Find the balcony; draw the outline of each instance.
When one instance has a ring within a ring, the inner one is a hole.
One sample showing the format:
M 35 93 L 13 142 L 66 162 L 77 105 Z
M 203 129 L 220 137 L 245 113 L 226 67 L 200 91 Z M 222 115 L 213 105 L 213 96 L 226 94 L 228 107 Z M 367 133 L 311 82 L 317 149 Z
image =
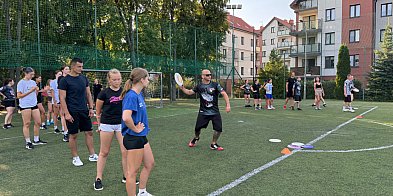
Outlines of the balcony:
M 286 61 L 290 61 L 291 59 L 288 53 L 282 53 L 284 54 L 280 54 L 282 60 L 286 59 L 284 60 Z
M 296 29 L 294 27 L 290 33 L 290 35 L 297 36 L 305 36 L 306 30 L 307 32 L 307 34 L 312 35 L 319 33 L 317 32 L 322 32 L 322 21 L 320 20 L 315 20 L 311 21 L 297 22 Z
M 319 43 L 314 43 L 316 44 L 298 45 L 291 46 L 290 55 L 290 57 L 293 57 L 304 56 L 306 52 L 307 54 L 307 56 L 310 57 L 320 56 L 321 54 L 321 44 Z
M 319 76 L 320 74 L 320 66 L 308 66 L 307 73 L 305 74 L 309 75 L 314 76 Z M 294 67 L 290 69 L 292 70 L 290 71 L 294 71 L 296 76 L 304 76 L 304 67 Z
M 293 45 L 295 44 L 292 42 L 278 42 L 277 44 L 277 48 L 288 48 L 292 46 Z
M 302 11 L 312 9 L 317 9 L 318 7 L 318 1 L 316 0 L 305 0 L 307 1 L 303 1 L 299 3 L 299 11 Z
M 290 35 L 290 31 L 288 30 L 282 30 L 277 32 L 277 36 L 289 36 Z

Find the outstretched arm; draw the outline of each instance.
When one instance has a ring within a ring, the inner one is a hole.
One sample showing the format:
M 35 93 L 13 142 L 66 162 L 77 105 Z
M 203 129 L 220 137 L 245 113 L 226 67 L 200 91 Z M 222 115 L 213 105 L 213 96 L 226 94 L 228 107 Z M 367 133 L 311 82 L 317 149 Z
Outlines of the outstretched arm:
M 229 113 L 231 109 L 230 106 L 229 98 L 226 92 L 224 91 L 222 91 L 221 94 L 223 97 L 226 103 L 226 112 Z
M 189 95 L 193 95 L 196 93 L 192 90 L 187 89 L 183 86 L 180 86 L 180 88 L 185 94 Z

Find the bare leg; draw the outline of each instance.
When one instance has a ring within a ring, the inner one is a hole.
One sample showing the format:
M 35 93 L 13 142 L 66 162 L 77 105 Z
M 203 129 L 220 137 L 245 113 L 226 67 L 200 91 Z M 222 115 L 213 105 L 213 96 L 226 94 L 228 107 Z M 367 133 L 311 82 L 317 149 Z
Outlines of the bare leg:
M 216 144 L 218 139 L 219 139 L 219 138 L 221 134 L 222 133 L 218 131 L 214 131 L 213 135 L 213 139 L 211 144 Z
M 149 143 L 147 143 L 144 147 L 143 152 L 144 150 L 143 156 L 143 160 L 144 166 L 141 172 L 140 177 L 140 183 L 139 188 L 141 189 L 145 189 L 147 185 L 147 183 L 150 173 L 154 166 L 155 161 L 154 160 L 153 154 Z
M 142 160 L 144 156 L 144 149 L 136 149 L 132 150 L 128 150 L 127 153 L 127 166 L 126 185 L 127 195 L 130 196 L 135 196 L 136 194 L 136 177 L 139 170 L 141 163 L 142 165 Z M 145 180 L 144 178 L 144 185 L 146 188 L 147 179 Z M 142 180 L 140 183 L 140 187 L 142 187 Z
M 100 148 L 99 157 L 97 163 L 97 172 L 96 179 L 100 178 L 101 179 L 102 179 L 103 173 L 105 166 L 108 154 L 109 154 L 110 149 L 114 133 L 112 132 L 107 132 L 101 131 L 100 134 Z
M 69 146 L 71 151 L 72 157 L 76 157 L 78 156 L 77 147 L 77 133 L 75 134 L 70 134 L 69 139 Z
M 85 142 L 87 147 L 90 154 L 91 155 L 95 154 L 94 146 L 93 141 L 93 132 L 91 131 L 85 131 Z

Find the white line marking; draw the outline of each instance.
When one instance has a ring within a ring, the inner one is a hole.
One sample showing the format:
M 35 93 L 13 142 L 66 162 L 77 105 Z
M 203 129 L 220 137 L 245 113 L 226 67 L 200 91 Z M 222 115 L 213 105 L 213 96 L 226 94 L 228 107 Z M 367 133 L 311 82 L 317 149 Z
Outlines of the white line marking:
M 387 145 L 389 146 L 384 146 L 371 148 L 361 149 L 342 150 L 302 150 L 299 152 L 314 153 L 345 153 L 358 152 L 371 151 L 380 150 L 384 149 L 391 148 L 393 147 L 393 145 Z
M 2 138 L 1 137 L 0 141 L 5 140 L 14 139 L 23 137 L 25 136 L 14 136 L 16 137 Z M 41 133 L 44 134 L 56 134 L 52 132 L 44 132 L 46 133 Z
M 219 195 L 224 192 L 235 187 L 255 175 L 263 171 L 280 162 L 284 160 L 290 156 L 301 150 L 299 149 L 300 150 L 296 150 L 292 151 L 292 153 L 288 155 L 284 155 L 256 169 L 244 175 L 228 184 L 213 192 L 207 195 L 210 196 L 214 196 Z M 348 124 L 357 119 L 356 117 L 355 117 L 351 119 L 337 126 L 337 127 L 330 131 L 320 136 L 308 143 L 306 143 L 310 145 L 320 140 L 344 126 Z M 372 108 L 361 114 L 362 116 L 378 108 L 377 106 Z
M 389 127 L 392 127 L 393 129 L 393 125 L 388 124 L 375 121 L 369 120 L 363 120 L 361 121 L 372 123 L 381 125 Z

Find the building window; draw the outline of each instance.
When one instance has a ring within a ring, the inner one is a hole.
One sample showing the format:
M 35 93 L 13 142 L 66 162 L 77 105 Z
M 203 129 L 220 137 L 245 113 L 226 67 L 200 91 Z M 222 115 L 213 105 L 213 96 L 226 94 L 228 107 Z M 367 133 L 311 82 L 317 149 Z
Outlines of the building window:
M 350 35 L 349 39 L 350 39 L 349 41 L 350 43 L 359 42 L 360 38 L 360 31 L 359 29 L 357 30 L 350 30 Z
M 244 67 L 241 67 L 241 75 L 244 75 Z
M 241 52 L 241 60 L 244 60 L 244 52 Z
M 262 40 L 262 45 L 265 46 L 266 46 L 266 40 Z
M 392 3 L 388 3 L 386 4 L 382 4 L 381 7 L 381 17 L 392 16 Z
M 251 47 L 255 46 L 254 45 L 254 39 L 251 39 Z
M 266 64 L 267 63 L 262 63 L 262 68 L 264 68 Z
M 223 49 L 223 58 L 227 58 L 227 50 L 225 49 Z
M 256 61 L 259 61 L 259 53 L 256 53 Z
M 225 35 L 223 38 L 223 42 L 226 43 L 227 39 L 227 37 Z
M 335 33 L 333 32 L 331 33 L 326 33 L 325 36 L 325 45 L 334 45 L 335 43 Z
M 254 54 L 252 52 L 251 56 L 250 60 L 251 59 L 252 62 L 254 58 Z
M 257 47 L 259 43 L 259 40 L 257 38 L 255 43 Z
M 275 27 L 271 27 L 271 33 L 275 33 Z
M 325 68 L 334 68 L 334 56 L 326 56 L 325 59 Z
M 380 32 L 380 42 L 383 42 L 384 37 L 385 29 L 381 29 Z
M 326 15 L 325 18 L 326 16 L 326 21 L 334 21 L 335 19 L 335 9 L 334 8 L 332 9 L 326 9 Z
M 271 39 L 271 45 L 274 45 L 275 43 L 275 39 Z
M 227 74 L 227 66 L 222 66 L 222 72 L 223 74 Z
M 355 55 L 350 55 L 350 66 L 353 67 L 358 67 L 359 65 L 359 55 L 357 54 Z
M 241 45 L 244 45 L 244 37 L 241 37 Z
M 262 56 L 265 57 L 266 57 L 266 51 L 262 51 Z
M 254 68 L 250 68 L 250 75 L 254 75 Z
M 350 18 L 360 17 L 360 4 L 356 4 L 358 5 L 351 5 L 350 8 Z

